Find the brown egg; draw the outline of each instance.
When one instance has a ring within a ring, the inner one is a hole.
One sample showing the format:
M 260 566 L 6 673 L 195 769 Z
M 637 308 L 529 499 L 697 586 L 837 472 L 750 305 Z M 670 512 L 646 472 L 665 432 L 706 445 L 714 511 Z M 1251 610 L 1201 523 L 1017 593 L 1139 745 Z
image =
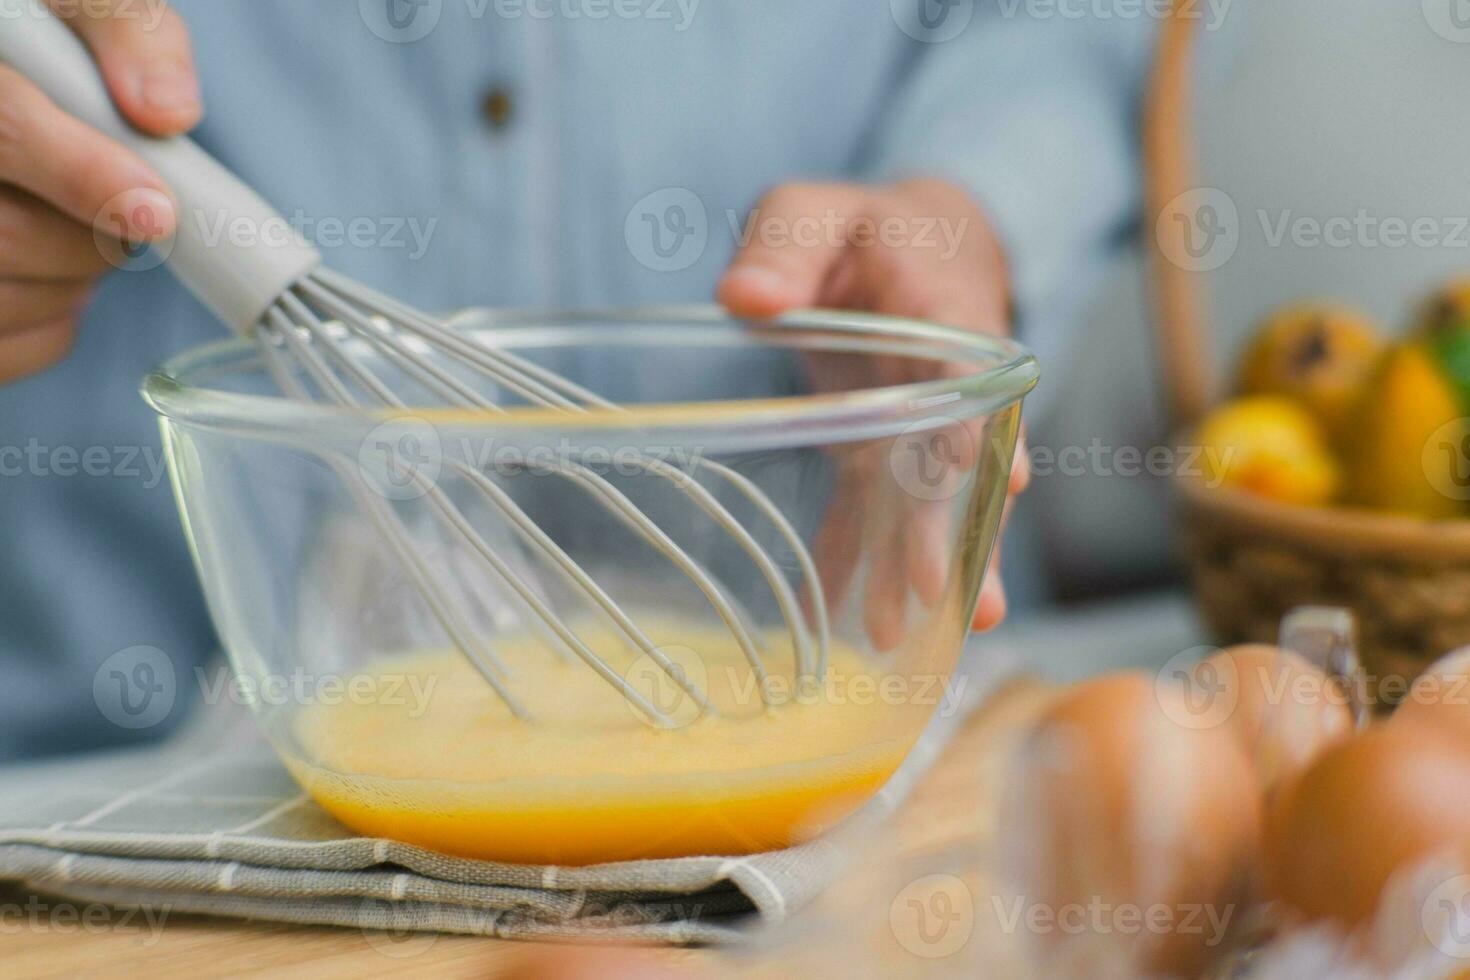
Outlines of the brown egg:
M 1183 690 L 1137 671 L 1098 678 L 1067 693 L 1043 715 L 1022 746 L 1017 774 L 999 830 L 1013 862 L 1013 883 L 1048 916 L 1063 924 L 1044 932 L 1041 938 L 1070 946 L 1069 954 L 1097 964 L 1121 955 L 1132 968 L 1194 974 L 1209 960 L 1248 890 L 1258 850 L 1261 815 L 1252 769 L 1228 728 L 1181 726 Z M 1161 909 L 1164 927 L 1128 932 L 1121 916 Z M 1085 914 L 1086 929 L 1068 934 L 1063 925 L 1095 907 L 1100 918 Z
M 1433 726 L 1388 723 L 1377 725 L 1360 736 L 1329 748 L 1297 779 L 1286 785 L 1269 808 L 1266 830 L 1267 879 L 1270 893 L 1308 918 L 1327 918 L 1352 927 L 1373 916 L 1382 888 L 1396 869 L 1460 842 L 1470 842 L 1470 747 Z
M 1438 727 L 1470 746 L 1470 647 L 1450 654 L 1430 666 L 1414 683 L 1392 717 L 1392 724 L 1423 723 Z
M 1223 650 L 1197 665 L 1193 678 L 1196 696 L 1208 694 L 1219 699 L 1219 718 L 1229 726 L 1256 769 L 1258 786 L 1265 792 L 1301 771 L 1326 747 L 1349 737 L 1355 728 L 1342 688 L 1331 681 L 1324 672 L 1298 654 L 1270 645 L 1240 645 Z

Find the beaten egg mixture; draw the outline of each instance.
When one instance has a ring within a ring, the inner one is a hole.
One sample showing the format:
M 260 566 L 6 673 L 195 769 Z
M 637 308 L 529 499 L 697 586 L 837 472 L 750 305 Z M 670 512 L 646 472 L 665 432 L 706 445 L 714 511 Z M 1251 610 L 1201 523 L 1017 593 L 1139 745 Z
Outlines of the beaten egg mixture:
M 656 621 L 646 628 L 650 637 L 677 637 L 679 645 L 662 648 L 707 694 L 718 713 L 700 715 L 692 700 L 608 630 L 578 629 L 578 634 L 677 723 L 673 729 L 655 727 L 588 666 L 564 659 L 535 637 L 498 641 L 495 650 L 512 676 L 507 686 L 522 700 L 532 720 L 516 719 L 470 663 L 455 650 L 421 651 L 384 659 L 367 672 L 362 689 L 422 691 L 424 695 L 313 706 L 298 714 L 282 752 L 297 781 L 327 810 L 354 830 L 460 856 L 505 862 L 570 865 L 699 854 L 740 854 L 789 846 L 827 829 L 875 793 L 901 762 L 924 723 L 910 705 L 893 705 L 871 695 L 883 678 L 878 667 L 859 650 L 833 643 L 825 682 L 810 691 L 794 683 L 795 667 L 785 634 L 767 636 L 768 690 L 779 704 L 764 706 L 750 666 L 729 631 Z

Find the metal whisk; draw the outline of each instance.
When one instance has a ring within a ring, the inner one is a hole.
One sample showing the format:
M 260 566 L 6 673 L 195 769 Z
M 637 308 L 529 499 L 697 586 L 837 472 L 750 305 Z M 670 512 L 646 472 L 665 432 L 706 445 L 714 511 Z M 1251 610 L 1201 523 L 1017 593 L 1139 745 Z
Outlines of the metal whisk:
M 179 279 L 235 331 L 254 340 L 269 371 L 287 397 L 357 408 L 409 408 L 401 396 L 350 347 L 358 344 L 446 404 L 490 413 L 507 411 L 468 378 L 477 378 L 523 401 L 572 413 L 620 411 L 618 406 L 522 357 L 479 342 L 431 317 L 325 268 L 319 251 L 298 238 L 248 243 L 206 237 L 207 227 L 288 228 L 285 219 L 243 182 L 187 138 L 157 139 L 139 134 L 118 115 L 86 48 L 65 26 L 42 8 L 0 25 L 0 58 L 31 79 L 61 107 L 139 153 L 168 181 L 178 200 L 180 220 L 166 261 Z M 680 467 L 647 454 L 633 456 L 639 470 L 677 488 L 744 551 L 769 585 L 790 635 L 798 678 L 820 678 L 826 671 L 831 628 L 814 562 L 795 529 L 772 501 L 749 479 L 719 462 L 700 460 Z M 360 470 L 343 458 L 329 461 L 403 566 L 441 627 L 516 716 L 528 717 L 499 658 L 475 634 L 469 615 L 386 498 L 374 493 Z M 625 642 L 647 656 L 703 711 L 713 711 L 705 693 L 655 645 L 623 608 L 492 479 L 466 459 L 448 459 L 449 465 L 490 502 L 518 537 L 606 618 Z M 768 696 L 762 649 L 749 615 L 720 583 L 614 485 L 574 457 L 551 464 L 554 474 L 576 486 L 670 560 L 695 584 L 735 638 L 764 698 Z M 473 552 L 557 640 L 658 725 L 674 723 L 585 642 L 433 481 L 415 472 L 412 477 L 438 520 L 465 539 Z M 771 524 L 795 557 L 810 600 L 804 605 L 771 555 L 696 476 L 719 480 L 751 503 Z

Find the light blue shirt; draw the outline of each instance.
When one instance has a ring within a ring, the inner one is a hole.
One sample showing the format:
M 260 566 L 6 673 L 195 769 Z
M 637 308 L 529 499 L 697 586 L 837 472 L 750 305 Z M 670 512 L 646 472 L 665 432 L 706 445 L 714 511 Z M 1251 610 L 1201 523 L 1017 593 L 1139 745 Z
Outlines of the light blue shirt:
M 332 266 L 429 310 L 479 305 L 575 307 L 706 301 L 736 246 L 736 226 L 764 191 L 786 180 L 886 180 L 915 174 L 952 178 L 986 208 L 1009 254 L 1023 336 L 1045 360 L 1064 344 L 1067 325 L 1108 254 L 1132 225 L 1138 202 L 1135 119 L 1153 37 L 1147 20 L 1036 17 L 1039 6 L 1002 0 L 380 0 L 345 2 L 175 0 L 192 29 L 208 114 L 196 137 L 320 242 Z M 46 373 L 0 389 L 0 760 L 162 735 L 168 724 L 133 732 L 107 722 L 92 694 L 99 665 L 118 650 L 145 644 L 167 652 L 184 679 L 216 646 L 165 477 L 155 420 L 136 394 L 140 377 L 158 361 L 224 331 L 163 270 L 112 275 L 101 288 L 69 361 Z M 509 96 L 509 121 L 490 126 L 481 105 L 497 86 Z M 608 378 L 609 395 L 636 388 L 636 378 Z

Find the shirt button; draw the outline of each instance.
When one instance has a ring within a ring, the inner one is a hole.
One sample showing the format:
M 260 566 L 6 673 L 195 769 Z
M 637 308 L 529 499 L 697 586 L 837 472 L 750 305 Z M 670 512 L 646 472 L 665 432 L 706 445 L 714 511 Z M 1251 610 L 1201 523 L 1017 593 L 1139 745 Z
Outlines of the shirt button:
M 514 101 L 509 91 L 504 86 L 497 86 L 487 91 L 482 97 L 480 105 L 481 116 L 492 130 L 499 131 L 506 129 L 512 120 L 514 112 Z

